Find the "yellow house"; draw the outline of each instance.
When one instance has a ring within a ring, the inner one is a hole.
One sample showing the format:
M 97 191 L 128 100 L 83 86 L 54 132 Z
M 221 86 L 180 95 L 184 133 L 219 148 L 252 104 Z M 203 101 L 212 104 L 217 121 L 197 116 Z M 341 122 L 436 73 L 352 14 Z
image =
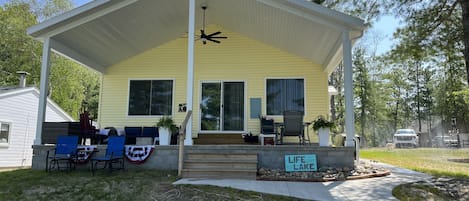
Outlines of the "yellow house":
M 49 70 L 49 53 L 53 50 L 97 71 L 102 73 L 98 123 L 100 127 L 152 126 L 163 116 L 172 116 L 177 123 L 182 123 L 187 110 L 194 111 L 187 129 L 185 144 L 192 145 L 202 135 L 239 135 L 243 133 L 259 134 L 259 115 L 271 117 L 281 122 L 283 111 L 296 110 L 304 112 L 304 121 L 311 121 L 319 115 L 326 115 L 329 111 L 328 76 L 343 59 L 346 71 L 345 78 L 347 146 L 353 146 L 353 124 L 351 49 L 352 43 L 362 35 L 364 24 L 361 20 L 304 0 L 121 0 L 97 0 L 29 28 L 28 34 L 44 42 L 43 60 L 41 75 L 41 92 L 38 125 L 42 125 L 43 121 Z M 36 144 L 40 144 L 41 129 L 37 129 Z M 313 132 L 309 132 L 310 137 L 314 138 Z

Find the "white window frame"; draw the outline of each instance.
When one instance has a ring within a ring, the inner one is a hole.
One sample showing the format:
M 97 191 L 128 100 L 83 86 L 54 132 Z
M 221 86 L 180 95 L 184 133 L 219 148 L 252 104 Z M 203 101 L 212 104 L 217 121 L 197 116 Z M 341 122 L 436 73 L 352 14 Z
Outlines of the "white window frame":
M 1 125 L 4 124 L 8 124 L 9 126 L 7 140 L 7 142 L 0 142 L 0 148 L 3 147 L 8 147 L 11 141 L 11 135 L 12 125 L 12 121 L 4 120 L 0 120 L 0 128 L 1 130 Z
M 127 103 L 126 114 L 128 118 L 150 118 L 168 116 L 174 116 L 175 112 L 175 93 L 176 79 L 174 78 L 129 78 L 128 81 L 127 99 Z M 130 82 L 133 81 L 163 81 L 172 80 L 173 84 L 172 89 L 172 100 L 171 115 L 129 115 L 130 95 Z
M 267 112 L 267 80 L 272 79 L 303 79 L 303 90 L 304 95 L 303 99 L 304 103 L 304 116 L 307 116 L 307 79 L 304 77 L 266 77 L 264 81 L 264 100 L 262 101 L 264 105 L 264 114 L 268 117 L 274 118 L 279 117 L 283 117 L 283 114 L 279 115 L 268 115 Z

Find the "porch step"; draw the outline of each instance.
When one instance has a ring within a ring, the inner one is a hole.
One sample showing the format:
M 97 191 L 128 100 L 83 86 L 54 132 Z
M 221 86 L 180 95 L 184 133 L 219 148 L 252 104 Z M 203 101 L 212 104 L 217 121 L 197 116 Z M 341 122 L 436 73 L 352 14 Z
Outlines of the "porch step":
M 257 154 L 237 153 L 187 153 L 187 159 L 184 160 L 184 167 L 182 171 L 182 178 L 226 178 L 249 179 L 256 179 L 257 169 Z
M 245 143 L 241 135 L 242 134 L 198 134 L 198 138 L 194 138 L 194 144 L 199 145 L 213 145 L 232 144 L 245 144 Z

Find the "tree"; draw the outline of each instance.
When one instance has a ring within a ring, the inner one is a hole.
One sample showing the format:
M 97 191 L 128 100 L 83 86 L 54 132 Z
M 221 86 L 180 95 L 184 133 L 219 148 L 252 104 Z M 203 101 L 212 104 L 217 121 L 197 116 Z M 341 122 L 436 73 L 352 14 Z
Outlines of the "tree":
M 33 14 L 29 12 L 30 7 L 25 4 L 8 4 L 0 8 L 0 69 L 0 86 L 9 86 L 18 84 L 18 77 L 15 72 L 20 70 L 29 72 L 32 76 L 28 79 L 28 83 L 39 83 L 39 71 L 37 67 L 40 53 L 40 43 L 31 39 L 30 37 L 25 34 L 26 28 L 37 23 L 36 18 Z
M 0 86 L 13 86 L 18 85 L 18 76 L 14 73 L 17 71 L 28 71 L 31 75 L 27 78 L 28 85 L 33 85 L 38 87 L 40 79 L 41 60 L 42 52 L 42 44 L 26 35 L 26 29 L 39 21 L 63 12 L 70 9 L 72 4 L 69 0 L 40 1 L 34 0 L 12 0 L 1 7 L 0 12 Z M 82 103 L 85 99 L 87 103 L 87 109 L 91 112 L 93 119 L 97 117 L 98 98 L 99 88 L 99 77 L 97 73 L 83 67 L 59 55 L 52 53 L 51 58 L 50 84 L 49 89 L 49 96 L 68 113 L 77 120 L 79 112 L 82 110 Z
M 461 49 L 465 61 L 466 71 L 466 81 L 469 82 L 469 1 L 463 0 L 446 0 L 430 1 L 408 0 L 400 0 L 396 1 L 389 1 L 387 7 L 392 8 L 396 11 L 396 16 L 403 17 L 406 22 L 414 25 L 414 30 L 415 36 L 413 39 L 421 44 L 423 48 L 432 48 L 432 44 L 438 43 L 443 38 L 440 36 L 448 35 L 447 29 L 454 29 L 451 33 L 451 38 L 456 40 L 462 44 Z

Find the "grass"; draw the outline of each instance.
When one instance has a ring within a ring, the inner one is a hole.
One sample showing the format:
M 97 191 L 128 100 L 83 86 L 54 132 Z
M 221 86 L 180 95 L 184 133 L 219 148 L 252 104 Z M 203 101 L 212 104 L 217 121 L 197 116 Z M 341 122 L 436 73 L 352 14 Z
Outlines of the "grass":
M 111 173 L 107 172 L 98 172 L 97 176 L 92 176 L 89 171 L 79 170 L 68 173 L 64 172 L 55 172 L 47 173 L 42 170 L 23 169 L 14 171 L 0 172 L 0 201 L 21 200 L 48 200 L 91 200 L 168 200 L 274 200 L 284 201 L 295 200 L 301 200 L 293 198 L 240 190 L 210 186 L 180 185 L 175 186 L 171 184 L 177 179 L 175 171 L 139 170 L 129 170 L 124 172 L 120 171 Z
M 443 193 L 437 189 L 437 188 L 425 185 L 402 184 L 394 188 L 392 192 L 393 195 L 400 200 L 405 201 L 417 201 L 438 200 L 452 200 L 452 199 L 448 197 Z
M 469 159 L 469 149 L 451 149 L 429 148 L 405 149 L 397 149 L 389 150 L 382 148 L 373 148 L 371 149 L 362 149 L 360 152 L 360 157 L 378 161 L 413 170 L 430 174 L 437 177 L 446 176 L 464 178 L 469 178 L 469 163 L 453 162 L 447 159 Z

